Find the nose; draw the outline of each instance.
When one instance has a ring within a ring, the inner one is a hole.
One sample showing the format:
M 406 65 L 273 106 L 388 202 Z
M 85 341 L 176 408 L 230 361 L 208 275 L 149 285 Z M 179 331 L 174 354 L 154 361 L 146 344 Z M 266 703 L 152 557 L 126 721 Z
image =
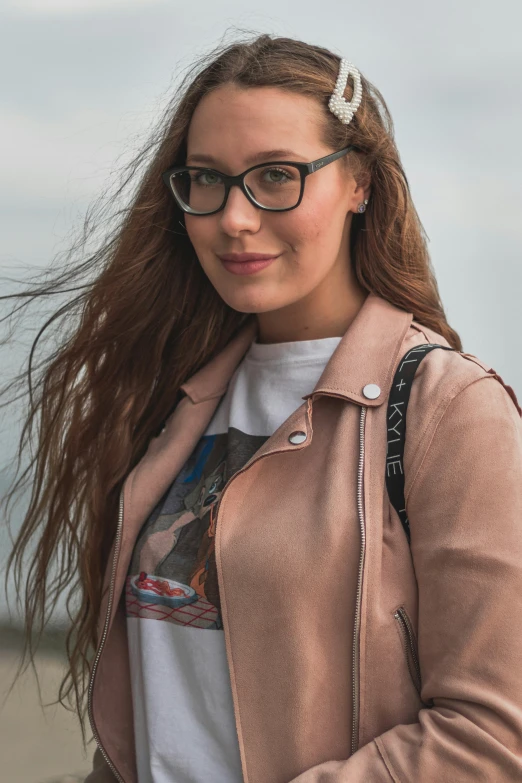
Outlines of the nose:
M 227 202 L 221 213 L 221 227 L 224 232 L 231 236 L 236 235 L 242 231 L 256 232 L 260 227 L 261 215 L 261 210 L 250 203 L 246 196 L 238 185 L 233 185 L 229 193 Z

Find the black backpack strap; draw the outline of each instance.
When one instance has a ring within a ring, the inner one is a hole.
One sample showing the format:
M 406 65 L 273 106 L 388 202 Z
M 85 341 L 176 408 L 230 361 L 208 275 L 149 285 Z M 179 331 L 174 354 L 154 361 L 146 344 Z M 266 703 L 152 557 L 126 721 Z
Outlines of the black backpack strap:
M 406 428 L 406 413 L 412 384 L 417 368 L 424 357 L 435 348 L 441 348 L 447 350 L 456 350 L 447 346 L 428 343 L 416 346 L 408 351 L 402 358 L 395 373 L 389 397 L 387 411 L 387 434 L 386 483 L 390 501 L 396 510 L 405 531 L 409 543 L 410 541 L 410 531 L 405 506 L 404 488 L 405 480 L 403 468 L 403 462 Z

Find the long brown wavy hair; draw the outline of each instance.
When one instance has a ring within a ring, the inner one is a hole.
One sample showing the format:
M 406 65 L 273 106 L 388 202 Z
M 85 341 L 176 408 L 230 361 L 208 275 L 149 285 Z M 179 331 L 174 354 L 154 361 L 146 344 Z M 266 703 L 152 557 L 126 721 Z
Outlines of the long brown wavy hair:
M 64 263 L 29 289 L 7 296 L 20 302 L 13 311 L 52 295 L 61 297 L 61 306 L 45 321 L 32 346 L 26 370 L 16 379 L 28 389 L 28 403 L 19 442 L 17 474 L 4 501 L 7 509 L 22 489 L 30 488 L 30 501 L 8 562 L 27 629 L 23 660 L 32 660 L 36 645 L 60 596 L 68 595 L 69 630 L 66 639 L 67 673 L 59 689 L 59 702 L 78 713 L 83 732 L 88 679 L 96 644 L 96 623 L 100 607 L 103 576 L 117 523 L 119 494 L 125 477 L 143 455 L 152 436 L 158 433 L 177 401 L 180 385 L 222 349 L 250 315 L 235 311 L 222 300 L 203 271 L 183 225 L 183 216 L 160 176 L 169 166 L 185 162 L 187 129 L 201 97 L 225 82 L 247 87 L 271 86 L 312 97 L 324 107 L 324 141 L 333 151 L 352 144 L 360 149 L 346 157 L 353 176 L 370 175 L 372 193 L 366 213 L 353 215 L 350 243 L 352 261 L 359 285 L 413 314 L 415 319 L 445 337 L 453 348 L 463 350 L 459 335 L 448 325 L 429 257 L 424 230 L 411 199 L 408 181 L 395 143 L 392 117 L 380 92 L 362 75 L 362 102 L 350 125 L 344 125 L 326 108 L 337 78 L 340 57 L 325 48 L 285 37 L 249 33 L 240 40 L 220 44 L 190 67 L 147 143 L 126 167 L 117 189 L 107 203 L 112 207 L 130 189 L 125 206 L 110 212 L 100 199 L 88 210 L 81 237 L 70 250 Z M 94 250 L 86 251 L 101 226 L 102 236 Z M 46 338 L 53 346 L 39 359 Z M 352 86 L 349 81 L 344 97 L 351 100 Z

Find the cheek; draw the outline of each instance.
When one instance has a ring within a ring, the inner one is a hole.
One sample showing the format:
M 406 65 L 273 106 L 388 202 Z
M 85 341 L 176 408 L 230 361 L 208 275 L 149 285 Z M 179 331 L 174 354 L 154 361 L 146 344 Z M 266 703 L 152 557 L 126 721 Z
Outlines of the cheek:
M 338 243 L 346 219 L 347 211 L 346 206 L 329 191 L 321 197 L 302 201 L 295 211 L 287 213 L 287 219 L 286 228 L 287 234 L 292 236 L 292 243 L 297 250 L 321 246 L 334 246 Z
M 217 227 L 210 218 L 200 218 L 185 214 L 185 225 L 190 239 L 196 251 L 203 251 L 207 248 L 213 245 L 217 231 Z

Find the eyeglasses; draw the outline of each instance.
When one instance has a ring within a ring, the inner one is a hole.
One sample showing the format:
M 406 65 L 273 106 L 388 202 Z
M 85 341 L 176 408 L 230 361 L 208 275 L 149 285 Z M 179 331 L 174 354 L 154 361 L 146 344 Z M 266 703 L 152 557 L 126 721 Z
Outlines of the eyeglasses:
M 289 161 L 274 161 L 258 164 L 235 176 L 224 174 L 212 168 L 192 166 L 173 166 L 162 174 L 163 181 L 173 194 L 178 205 L 184 212 L 194 215 L 208 215 L 217 213 L 225 207 L 231 187 L 235 185 L 239 186 L 249 201 L 258 208 L 269 211 L 282 212 L 294 209 L 300 204 L 303 196 L 306 177 L 357 148 L 351 145 L 345 148 L 308 163 Z

